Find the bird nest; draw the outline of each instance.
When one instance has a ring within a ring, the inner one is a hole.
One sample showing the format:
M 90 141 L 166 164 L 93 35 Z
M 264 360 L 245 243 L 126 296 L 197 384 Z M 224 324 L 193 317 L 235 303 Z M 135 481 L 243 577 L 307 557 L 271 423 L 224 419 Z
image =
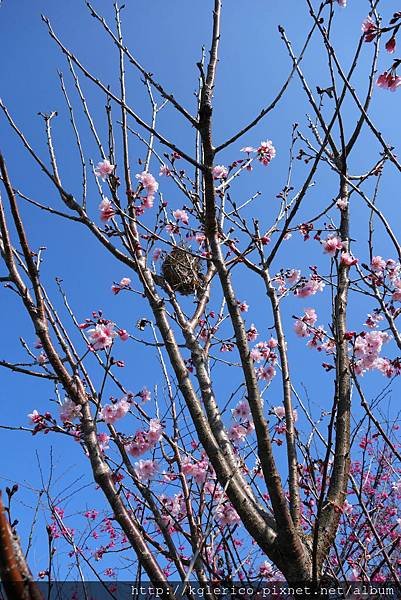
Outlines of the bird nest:
M 193 255 L 188 251 L 180 247 L 175 247 L 166 257 L 162 265 L 162 270 L 164 278 L 169 285 L 174 291 L 184 295 L 190 295 L 199 291 L 203 283 L 203 275 L 201 271 L 201 263 L 199 258 Z

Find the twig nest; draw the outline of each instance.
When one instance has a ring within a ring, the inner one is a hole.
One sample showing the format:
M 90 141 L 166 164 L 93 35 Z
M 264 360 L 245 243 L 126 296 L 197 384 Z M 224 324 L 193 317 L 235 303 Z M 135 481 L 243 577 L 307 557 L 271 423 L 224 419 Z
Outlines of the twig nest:
M 200 259 L 181 247 L 175 247 L 166 257 L 162 265 L 162 269 L 163 275 L 166 281 L 173 290 L 183 295 L 190 295 L 196 293 L 202 288 L 203 282 L 203 275 L 201 271 L 201 264 Z

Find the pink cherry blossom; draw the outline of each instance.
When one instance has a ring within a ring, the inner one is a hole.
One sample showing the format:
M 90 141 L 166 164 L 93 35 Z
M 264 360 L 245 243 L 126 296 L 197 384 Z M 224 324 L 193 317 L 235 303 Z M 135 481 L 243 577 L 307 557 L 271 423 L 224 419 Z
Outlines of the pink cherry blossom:
M 343 252 L 341 255 L 341 264 L 343 264 L 347 266 L 352 266 L 357 264 L 358 263 L 358 259 L 354 258 L 351 254 L 347 252 Z
M 115 165 L 111 164 L 108 159 L 104 159 L 104 160 L 98 163 L 94 171 L 97 177 L 99 177 L 104 181 L 105 181 L 107 177 L 113 173 L 115 169 Z
M 160 170 L 159 175 L 162 176 L 167 176 L 167 177 L 171 176 L 171 171 L 168 166 L 167 166 L 163 164 L 160 168 Z
M 280 405 L 272 408 L 272 411 L 275 415 L 280 420 L 285 418 L 285 410 L 284 406 Z M 292 414 L 295 423 L 298 419 L 298 414 L 296 409 L 293 409 Z
M 362 23 L 361 29 L 364 34 L 364 41 L 366 42 L 370 42 L 374 40 L 379 32 L 371 16 L 367 16 Z
M 247 332 L 247 340 L 250 341 L 256 341 L 257 338 L 259 334 L 254 324 L 251 324 L 251 326 L 249 330 Z
M 143 431 L 138 431 L 135 435 L 133 439 L 127 446 L 127 452 L 133 456 L 137 458 L 155 446 L 156 443 L 160 440 L 162 433 L 162 427 L 160 423 L 157 419 L 150 419 L 149 429 L 147 432 Z
M 81 407 L 68 398 L 66 398 L 60 407 L 60 417 L 63 422 L 71 422 L 74 420 L 78 419 L 82 416 L 81 413 Z
M 375 256 L 372 258 L 371 265 L 371 269 L 376 272 L 380 273 L 385 269 L 386 265 L 386 261 L 380 256 Z
M 377 80 L 377 85 L 383 89 L 387 89 L 394 92 L 401 84 L 401 76 L 397 76 L 393 70 L 388 71 L 390 72 L 385 72 L 380 75 Z
M 115 324 L 111 322 L 106 323 L 98 323 L 95 328 L 89 330 L 89 339 L 92 349 L 96 351 L 105 349 L 111 346 L 115 337 L 118 335 L 114 330 Z
M 146 171 L 144 171 L 141 173 L 136 175 L 136 177 L 142 185 L 146 191 L 148 195 L 154 196 L 158 190 L 159 186 L 158 182 L 156 180 L 153 175 Z
M 378 368 L 382 371 L 384 367 L 383 363 L 379 359 L 379 355 L 382 349 L 383 344 L 390 340 L 389 334 L 385 332 L 374 330 L 375 331 L 364 332 L 356 337 L 354 345 L 354 356 L 358 359 L 355 366 L 358 374 L 362 374 L 366 371 Z
M 35 423 L 34 424 L 41 422 L 42 418 L 42 417 L 35 408 L 32 413 L 28 414 L 28 418 L 30 419 L 31 423 Z
M 347 515 L 351 515 L 353 511 L 353 505 L 351 504 L 346 500 L 345 500 L 342 508 L 342 512 Z
M 273 412 L 276 416 L 277 418 L 281 419 L 285 417 L 285 410 L 284 406 L 276 406 L 278 407 L 273 407 Z
M 249 306 L 246 302 L 247 301 L 238 301 L 237 299 L 237 305 L 238 305 L 241 312 L 248 312 Z
M 256 373 L 258 380 L 269 382 L 273 379 L 276 374 L 276 371 L 272 365 L 269 365 L 265 367 L 261 367 L 257 369 Z
M 228 174 L 228 168 L 223 165 L 217 165 L 213 167 L 212 172 L 213 178 L 222 180 L 226 179 L 226 178 Z
M 324 246 L 324 252 L 330 255 L 330 256 L 334 256 L 339 249 L 340 251 L 343 247 L 343 244 L 340 238 L 339 238 L 335 235 L 330 235 L 327 239 L 322 242 L 323 248 Z
M 396 282 L 395 280 L 395 288 L 396 288 L 392 295 L 392 300 L 395 301 L 401 301 L 401 280 L 397 280 Z
M 395 493 L 396 491 L 396 494 L 400 494 L 401 496 L 401 479 L 396 482 L 392 483 L 392 488 Z
M 305 314 L 303 317 L 296 320 L 294 326 L 295 333 L 300 337 L 308 337 L 312 332 L 310 328 L 314 326 L 316 322 L 317 318 L 316 311 L 312 308 L 308 308 L 304 310 Z
M 101 451 L 102 452 L 103 452 L 110 447 L 109 446 L 110 436 L 103 432 L 97 434 L 98 444 L 99 442 L 99 447 Z
M 233 411 L 233 415 L 240 418 L 245 419 L 249 417 L 250 411 L 249 405 L 247 401 L 245 400 L 241 400 L 236 406 Z
M 201 245 L 205 242 L 206 238 L 205 234 L 202 232 L 197 231 L 195 235 L 195 239 L 198 244 Z
M 249 154 L 257 151 L 256 150 L 256 149 L 250 146 L 247 146 L 243 148 L 242 147 L 241 152 L 243 152 Z
M 146 402 L 150 400 L 151 398 L 151 392 L 145 387 L 143 387 L 139 394 L 138 394 L 142 401 L 142 402 Z
M 394 53 L 396 46 L 396 39 L 393 35 L 386 43 L 385 46 L 386 50 L 390 53 Z
M 154 444 L 160 440 L 162 432 L 162 426 L 159 420 L 157 419 L 151 419 L 150 422 L 148 435 L 150 443 Z
M 231 441 L 244 441 L 248 434 L 252 433 L 254 430 L 254 425 L 252 421 L 245 423 L 235 423 L 231 425 L 228 431 L 228 436 Z
M 190 457 L 187 456 L 182 459 L 181 468 L 182 466 L 182 472 L 187 476 L 193 477 L 197 484 L 203 484 L 207 477 L 209 466 L 208 462 L 205 458 L 197 462 L 192 462 Z
M 337 0 L 338 5 L 344 8 L 347 6 L 347 0 Z
M 128 412 L 130 408 L 130 404 L 125 397 L 119 401 L 113 404 L 109 404 L 104 406 L 98 415 L 108 424 L 113 424 L 118 420 L 124 417 Z
M 232 525 L 239 522 L 240 518 L 238 514 L 234 508 L 231 503 L 228 502 L 223 505 L 221 503 L 216 510 L 216 517 L 221 526 Z
M 37 361 L 39 365 L 43 365 L 47 363 L 48 361 L 47 355 L 42 351 L 37 357 Z
M 274 571 L 273 567 L 271 563 L 267 561 L 266 561 L 260 566 L 259 571 L 259 575 L 264 578 L 266 579 L 272 577 L 274 573 Z
M 111 201 L 106 198 L 104 198 L 100 204 L 99 206 L 100 214 L 100 218 L 102 222 L 106 222 L 110 220 L 116 213 L 114 209 Z
M 257 150 L 258 156 L 258 160 L 266 167 L 276 155 L 276 151 L 271 141 L 267 140 L 261 142 L 259 147 Z
M 122 278 L 119 284 L 122 287 L 128 287 L 131 283 L 131 279 L 127 277 L 123 277 L 125 278 Z
M 156 474 L 158 470 L 158 466 L 156 462 L 149 459 L 145 460 L 141 460 L 134 464 L 134 469 L 138 478 L 141 480 L 148 480 L 153 478 Z
M 286 274 L 286 278 L 288 282 L 288 283 L 293 284 L 297 283 L 299 280 L 301 275 L 301 271 L 296 269 L 292 269 L 287 273 Z
M 346 209 L 348 206 L 348 200 L 345 198 L 341 198 L 337 200 L 336 205 L 340 210 L 346 210 Z
M 128 332 L 124 329 L 120 329 L 118 332 L 118 335 L 121 341 L 127 341 L 129 338 L 130 337 Z
M 312 276 L 307 282 L 301 284 L 294 292 L 297 297 L 302 298 L 308 297 L 315 294 L 319 291 L 323 291 L 325 284 L 321 279 Z
M 189 216 L 187 212 L 185 210 L 181 209 L 178 209 L 172 212 L 174 217 L 177 221 L 181 221 L 184 225 L 188 225 L 189 221 Z
M 153 252 L 153 261 L 156 262 L 158 261 L 162 253 L 162 249 L 160 248 L 155 248 Z

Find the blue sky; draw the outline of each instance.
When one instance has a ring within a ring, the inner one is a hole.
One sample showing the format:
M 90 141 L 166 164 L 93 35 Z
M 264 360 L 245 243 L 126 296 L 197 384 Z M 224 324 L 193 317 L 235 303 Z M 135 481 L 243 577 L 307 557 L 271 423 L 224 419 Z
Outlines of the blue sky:
M 75 96 L 65 59 L 50 39 L 40 13 L 47 15 L 61 38 L 97 76 L 117 90 L 117 52 L 81 0 L 66 3 L 47 0 L 4 0 L 0 10 L 0 48 L 3 59 L 0 75 L 0 95 L 36 150 L 46 158 L 46 147 L 42 120 L 36 113 L 57 110 L 59 115 L 54 121 L 54 136 L 63 180 L 67 189 L 79 194 L 80 172 L 66 108 L 59 86 L 57 70 L 63 71 L 71 97 Z M 273 98 L 292 67 L 276 27 L 281 23 L 298 52 L 311 23 L 302 0 L 253 0 L 246 3 L 226 0 L 223 13 L 223 28 L 215 100 L 214 128 L 217 145 L 235 132 Z M 32 247 L 47 246 L 43 275 L 49 283 L 49 291 L 56 297 L 55 275 L 60 277 L 80 321 L 99 308 L 132 332 L 136 320 L 148 310 L 142 302 L 127 295 L 111 296 L 110 283 L 126 275 L 124 268 L 109 258 L 84 229 L 27 206 L 22 207 Z M 202 45 L 208 46 L 210 38 L 211 2 L 162 1 L 128 3 L 123 16 L 126 41 L 134 54 L 191 112 L 195 110 L 196 68 Z M 278 153 L 268 170 L 257 166 L 251 178 L 243 177 L 234 190 L 241 201 L 259 190 L 263 194 L 249 213 L 268 223 L 286 176 L 292 123 L 300 122 L 302 131 L 307 134 L 305 115 L 312 113 L 296 77 L 276 111 L 219 157 L 218 163 L 228 163 L 239 157 L 242 145 L 257 145 L 261 139 L 272 139 Z M 15 505 L 24 538 L 29 528 L 33 498 L 27 489 L 41 486 L 36 451 L 45 473 L 49 471 L 49 448 L 53 446 L 57 474 L 63 474 L 58 489 L 82 476 L 82 482 L 89 481 L 87 467 L 79 448 L 67 440 L 1 431 L 3 453 L 0 462 L 0 486 L 17 481 L 27 488 Z M 44 411 L 55 394 L 47 384 L 2 370 L 0 374 L 0 395 L 3 423 L 11 425 L 26 424 L 26 416 L 34 407 Z M 1 116 L 0 121 L 0 142 L 15 186 L 34 199 L 59 206 L 58 198 Z M 321 357 L 307 351 L 291 332 L 291 315 L 301 313 L 300 300 L 290 299 L 285 310 L 295 382 L 305 384 L 316 411 L 332 396 L 332 382 L 320 367 Z M 14 295 L 4 289 L 0 295 L 2 342 L 0 357 L 18 361 L 24 356 L 18 340 L 21 335 L 30 345 L 34 339 L 30 325 Z M 369 3 L 351 0 L 347 9 L 336 8 L 338 56 L 348 65 L 360 34 L 360 25 Z M 395 144 L 400 139 L 399 95 L 376 90 L 371 112 L 385 138 Z M 128 389 L 154 385 L 155 358 L 151 351 L 131 347 L 120 349 L 130 369 L 124 376 Z M 307 269 L 309 264 L 323 264 L 324 259 L 315 243 L 305 244 L 298 239 L 289 242 L 275 263 L 276 270 L 284 266 Z M 329 85 L 325 54 L 316 34 L 302 66 L 312 89 Z M 235 278 L 239 296 L 251 304 L 250 318 L 266 336 L 271 325 L 260 310 L 262 287 L 254 286 L 244 272 Z M 301 211 L 304 218 L 312 216 L 318 207 L 337 195 L 337 180 L 323 168 Z M 174 110 L 168 107 L 160 116 L 160 130 L 190 153 L 193 147 L 193 133 Z M 364 130 L 361 144 L 350 160 L 351 172 L 364 172 L 378 152 L 377 142 Z M 149 119 L 147 96 L 136 72 L 127 69 L 128 100 L 140 115 Z M 86 80 L 81 83 L 106 146 L 107 134 L 103 97 Z M 400 212 L 392 209 L 399 202 L 391 166 L 380 195 L 381 207 L 390 212 L 394 226 L 400 226 Z M 366 255 L 366 221 L 359 198 L 355 198 L 353 235 Z M 361 92 L 366 89 L 368 68 L 372 49 L 366 44 L 354 83 Z M 87 156 L 96 163 L 100 158 L 89 136 L 84 118 L 78 114 Z M 368 311 L 357 302 L 351 309 L 351 328 L 360 328 Z M 372 396 L 387 383 L 380 375 L 367 375 Z M 313 302 L 326 322 L 330 308 L 327 294 Z M 94 0 L 94 7 L 112 20 L 112 1 Z M 39 532 L 35 538 L 34 564 L 40 564 L 45 551 Z M 296 162 L 294 176 L 295 188 L 302 182 L 307 168 Z M 351 132 L 356 114 L 351 102 L 347 104 L 346 121 Z M 379 253 L 386 257 L 390 249 L 378 228 Z M 144 154 L 137 141 L 131 140 L 133 162 Z M 378 69 L 382 72 L 392 60 L 383 54 Z M 171 203 L 180 202 L 166 183 L 165 193 L 171 195 Z M 93 201 L 93 216 L 99 202 L 97 195 Z M 274 397 L 279 399 L 279 387 L 273 388 Z M 92 181 L 89 198 L 96 193 Z M 133 163 L 133 174 L 141 169 Z M 219 381 L 222 393 L 228 389 Z

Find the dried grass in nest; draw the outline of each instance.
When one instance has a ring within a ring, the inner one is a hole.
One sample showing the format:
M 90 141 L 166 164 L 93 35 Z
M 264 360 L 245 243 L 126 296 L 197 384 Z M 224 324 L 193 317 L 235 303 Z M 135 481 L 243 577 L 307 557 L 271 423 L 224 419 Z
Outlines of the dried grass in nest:
M 163 275 L 166 281 L 174 291 L 184 295 L 190 295 L 196 293 L 202 287 L 203 281 L 203 276 L 201 270 L 201 263 L 199 258 L 190 254 L 188 251 L 180 247 L 175 247 L 166 257 L 163 263 L 162 268 Z

